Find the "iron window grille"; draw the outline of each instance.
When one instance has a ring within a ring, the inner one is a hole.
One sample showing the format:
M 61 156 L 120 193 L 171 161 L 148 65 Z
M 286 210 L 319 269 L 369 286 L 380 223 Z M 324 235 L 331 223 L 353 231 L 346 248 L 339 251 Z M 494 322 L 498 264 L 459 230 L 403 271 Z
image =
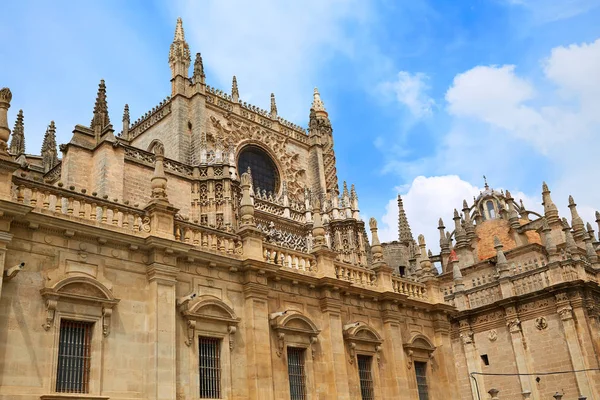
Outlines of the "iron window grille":
M 428 388 L 426 376 L 426 372 L 427 364 L 424 362 L 415 362 L 414 364 L 417 384 L 419 400 L 429 400 L 428 393 Z
M 221 398 L 221 369 L 220 354 L 221 340 L 216 338 L 203 337 L 199 337 L 199 344 L 198 348 L 199 356 L 199 398 Z
M 306 349 L 303 348 L 287 347 L 288 373 L 289 377 L 290 395 L 291 400 L 304 400 L 307 398 L 306 389 L 305 360 Z
M 357 359 L 359 375 L 360 382 L 361 396 L 362 400 L 374 400 L 374 386 L 372 372 L 372 363 L 373 357 L 365 355 L 357 355 Z
M 93 322 L 88 322 L 68 320 L 62 319 L 60 325 L 56 386 L 56 391 L 64 393 L 89 393 L 89 382 L 91 358 L 91 341 Z

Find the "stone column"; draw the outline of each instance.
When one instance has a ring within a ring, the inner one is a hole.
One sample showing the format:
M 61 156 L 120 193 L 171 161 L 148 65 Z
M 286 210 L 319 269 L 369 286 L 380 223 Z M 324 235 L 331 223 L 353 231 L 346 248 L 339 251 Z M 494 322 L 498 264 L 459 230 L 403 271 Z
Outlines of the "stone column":
M 454 393 L 459 393 L 459 389 L 456 369 L 454 365 L 454 355 L 452 352 L 452 347 L 450 335 L 450 331 L 451 327 L 448 319 L 448 315 L 444 312 L 438 312 L 433 315 L 433 324 L 435 335 L 435 343 L 436 349 L 433 355 L 432 362 L 435 366 L 437 371 L 436 379 L 439 383 L 439 387 L 449 389 Z
M 263 271 L 256 269 L 250 264 L 245 272 L 244 294 L 245 298 L 243 322 L 245 331 L 247 364 L 247 374 L 248 398 L 254 400 L 274 400 L 272 366 L 272 353 L 276 350 L 271 348 L 271 335 L 269 321 L 268 296 L 269 289 L 267 285 L 267 279 Z
M 343 336 L 343 331 L 341 311 L 342 304 L 339 291 L 331 287 L 324 287 L 321 292 L 320 306 L 322 313 L 322 329 L 320 335 L 320 344 L 321 352 L 316 370 L 319 375 L 316 379 L 318 398 L 322 400 L 349 400 L 349 374 L 354 372 L 348 367 L 350 366 Z
M 556 295 L 557 314 L 558 313 L 562 322 L 565 338 L 568 348 L 572 364 L 574 370 L 581 370 L 589 368 L 586 364 L 578 335 L 576 324 L 573 315 L 573 308 L 569 299 L 567 293 L 560 293 Z M 580 394 L 592 398 L 598 398 L 590 382 L 594 382 L 590 378 L 588 372 L 574 373 Z
M 526 374 L 530 373 L 529 366 L 530 362 L 528 358 L 529 357 L 525 350 L 525 348 L 521 326 L 521 324 L 514 306 L 510 306 L 505 309 L 507 325 L 509 331 L 514 354 L 518 373 L 521 374 Z M 521 390 L 523 394 L 532 392 L 534 399 L 538 399 L 539 395 L 537 391 L 537 386 L 532 383 L 532 377 L 527 375 L 520 375 L 519 378 L 521 386 Z
M 159 259 L 163 262 L 152 262 L 147 269 L 147 277 L 149 284 L 149 310 L 148 337 L 149 341 L 147 387 L 147 398 L 153 400 L 172 400 L 176 398 L 176 297 L 175 287 L 178 268 L 172 265 L 166 265 L 165 261 L 171 263 L 171 257 L 164 257 L 160 254 L 155 254 L 153 258 Z
M 470 377 L 470 374 L 474 372 L 481 372 L 479 357 L 477 351 L 474 341 L 474 334 L 468 321 L 463 319 L 459 321 L 459 333 L 463 346 L 463 350 L 465 355 L 467 367 L 467 373 L 469 376 L 469 380 L 471 387 L 472 396 L 473 400 L 478 400 L 478 395 L 477 388 Z M 485 387 L 481 376 L 477 376 L 478 382 L 480 387 Z

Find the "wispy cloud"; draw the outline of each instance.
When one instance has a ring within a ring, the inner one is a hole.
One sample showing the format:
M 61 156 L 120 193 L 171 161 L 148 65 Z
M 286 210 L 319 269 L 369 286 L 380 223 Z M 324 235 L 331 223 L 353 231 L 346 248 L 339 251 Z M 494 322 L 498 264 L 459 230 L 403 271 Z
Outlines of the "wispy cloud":
M 380 91 L 384 96 L 393 98 L 402 105 L 406 107 L 415 118 L 420 118 L 428 116 L 432 114 L 433 108 L 435 101 L 428 95 L 429 85 L 429 78 L 426 74 L 419 72 L 412 74 L 407 71 L 400 71 L 397 75 L 396 80 L 383 82 L 379 86 Z

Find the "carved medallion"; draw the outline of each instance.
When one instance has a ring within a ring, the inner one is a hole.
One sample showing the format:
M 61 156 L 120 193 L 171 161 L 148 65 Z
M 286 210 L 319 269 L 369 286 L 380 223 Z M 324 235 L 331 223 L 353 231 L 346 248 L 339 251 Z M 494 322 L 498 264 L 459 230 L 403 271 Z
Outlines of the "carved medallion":
M 496 341 L 498 337 L 497 331 L 494 329 L 492 330 L 490 330 L 488 334 L 488 339 L 492 342 Z
M 537 317 L 535 321 L 535 327 L 539 330 L 544 330 L 549 326 L 545 317 Z

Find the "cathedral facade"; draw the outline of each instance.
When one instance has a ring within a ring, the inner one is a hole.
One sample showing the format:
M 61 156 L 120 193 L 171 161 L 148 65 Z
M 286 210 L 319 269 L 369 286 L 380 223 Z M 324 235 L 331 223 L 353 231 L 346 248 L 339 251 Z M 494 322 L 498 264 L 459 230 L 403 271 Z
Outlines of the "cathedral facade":
M 356 187 L 338 182 L 331 124 L 319 92 L 315 88 L 307 130 L 280 118 L 273 95 L 269 112 L 241 101 L 235 76 L 230 95 L 207 85 L 201 55 L 196 53 L 194 63 L 179 19 L 168 56 L 171 72 L 172 93 L 136 121 L 131 121 L 127 104 L 117 133 L 108 114 L 107 100 L 110 87 L 100 81 L 90 124 L 74 126 L 71 141 L 57 147 L 55 123 L 48 124 L 40 156 L 26 153 L 25 113 L 19 111 L 11 131 L 7 117 L 13 93 L 6 87 L 0 91 L 0 353 L 0 399 L 159 399 L 163 400 L 220 399 L 445 399 L 459 390 L 450 319 L 457 308 L 445 300 L 441 281 L 434 273 L 424 244 L 419 248 L 423 274 L 418 279 L 400 276 L 385 262 L 375 220 L 362 222 Z

